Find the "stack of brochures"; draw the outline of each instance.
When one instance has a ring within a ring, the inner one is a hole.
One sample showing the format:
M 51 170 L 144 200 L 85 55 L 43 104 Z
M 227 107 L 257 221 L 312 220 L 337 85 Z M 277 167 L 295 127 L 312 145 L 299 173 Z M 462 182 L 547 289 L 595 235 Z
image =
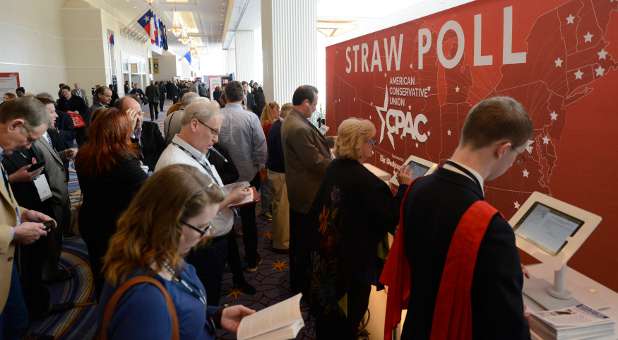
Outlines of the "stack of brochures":
M 543 339 L 586 339 L 607 338 L 614 339 L 614 331 L 615 321 L 602 313 L 586 305 L 580 304 L 575 306 L 556 310 L 535 312 L 531 313 L 530 322 L 530 326 L 531 330 Z

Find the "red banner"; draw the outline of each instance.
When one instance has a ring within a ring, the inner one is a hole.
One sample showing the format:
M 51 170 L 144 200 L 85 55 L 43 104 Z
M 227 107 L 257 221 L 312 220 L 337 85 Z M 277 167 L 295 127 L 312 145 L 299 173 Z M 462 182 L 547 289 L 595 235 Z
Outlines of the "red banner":
M 618 129 L 618 0 L 523 0 L 497 1 L 478 1 L 328 47 L 327 52 L 327 124 L 335 128 L 344 119 L 352 116 L 370 119 L 376 124 L 378 142 L 372 163 L 389 172 L 400 165 L 411 154 L 436 162 L 449 158 L 458 144 L 461 127 L 470 108 L 479 101 L 490 96 L 505 95 L 513 97 L 524 105 L 534 122 L 534 135 L 530 145 L 519 161 L 503 177 L 487 184 L 487 199 L 508 216 L 512 215 L 534 190 L 543 192 L 602 216 L 604 221 L 571 261 L 574 267 L 618 291 L 618 276 L 606 268 L 618 268 L 618 253 L 614 250 L 618 234 L 618 175 L 618 140 L 615 136 Z

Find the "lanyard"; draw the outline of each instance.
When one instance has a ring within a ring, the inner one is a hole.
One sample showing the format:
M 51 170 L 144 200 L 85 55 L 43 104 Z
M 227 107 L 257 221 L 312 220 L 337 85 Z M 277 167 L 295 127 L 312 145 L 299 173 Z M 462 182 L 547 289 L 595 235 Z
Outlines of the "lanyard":
M 448 160 L 443 164 L 447 164 L 463 172 L 475 182 L 481 190 L 483 193 L 483 189 L 480 182 L 477 178 L 472 172 L 460 165 L 452 161 Z
M 216 177 L 214 175 L 209 165 L 204 163 L 195 157 L 195 155 L 185 148 L 177 143 L 172 141 L 171 143 L 180 149 L 197 162 L 204 168 L 213 181 L 213 182 L 217 183 Z
M 180 277 L 180 275 L 168 264 L 164 262 L 163 266 L 172 276 L 173 282 L 179 283 L 181 288 L 186 292 L 197 299 L 205 306 L 207 305 L 207 299 L 205 294 L 200 288 L 196 287 L 192 284 L 189 283 Z

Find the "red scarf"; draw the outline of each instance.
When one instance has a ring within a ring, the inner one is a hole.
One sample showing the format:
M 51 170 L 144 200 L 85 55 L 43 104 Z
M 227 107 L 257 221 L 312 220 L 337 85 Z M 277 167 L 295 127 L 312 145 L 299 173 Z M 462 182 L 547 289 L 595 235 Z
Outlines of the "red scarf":
M 442 276 L 434 310 L 431 335 L 431 340 L 467 340 L 472 339 L 472 324 L 471 289 L 475 266 L 479 247 L 485 233 L 493 217 L 498 211 L 485 201 L 479 200 L 470 206 L 463 215 L 453 235 L 449 248 Z M 404 206 L 412 186 L 410 185 L 402 201 L 400 209 L 400 222 L 391 249 L 380 278 L 381 282 L 388 287 L 384 334 L 384 339 L 391 339 L 392 331 L 401 319 L 401 311 L 408 307 L 410 295 L 411 277 L 410 266 L 404 248 Z

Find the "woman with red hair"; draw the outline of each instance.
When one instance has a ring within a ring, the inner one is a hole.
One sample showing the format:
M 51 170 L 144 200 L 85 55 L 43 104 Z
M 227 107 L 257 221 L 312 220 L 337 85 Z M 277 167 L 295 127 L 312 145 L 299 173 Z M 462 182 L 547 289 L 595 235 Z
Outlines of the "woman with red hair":
M 83 198 L 83 202 L 79 212 L 78 219 L 80 232 L 88 248 L 90 262 L 93 274 L 97 298 L 103 286 L 102 259 L 107 250 L 109 240 L 116 230 L 117 219 L 128 206 L 133 197 L 147 177 L 141 166 L 137 146 L 132 143 L 131 136 L 141 113 L 131 109 L 125 112 L 112 108 L 100 113 L 90 126 L 88 142 L 80 148 L 75 161 L 76 170 Z

